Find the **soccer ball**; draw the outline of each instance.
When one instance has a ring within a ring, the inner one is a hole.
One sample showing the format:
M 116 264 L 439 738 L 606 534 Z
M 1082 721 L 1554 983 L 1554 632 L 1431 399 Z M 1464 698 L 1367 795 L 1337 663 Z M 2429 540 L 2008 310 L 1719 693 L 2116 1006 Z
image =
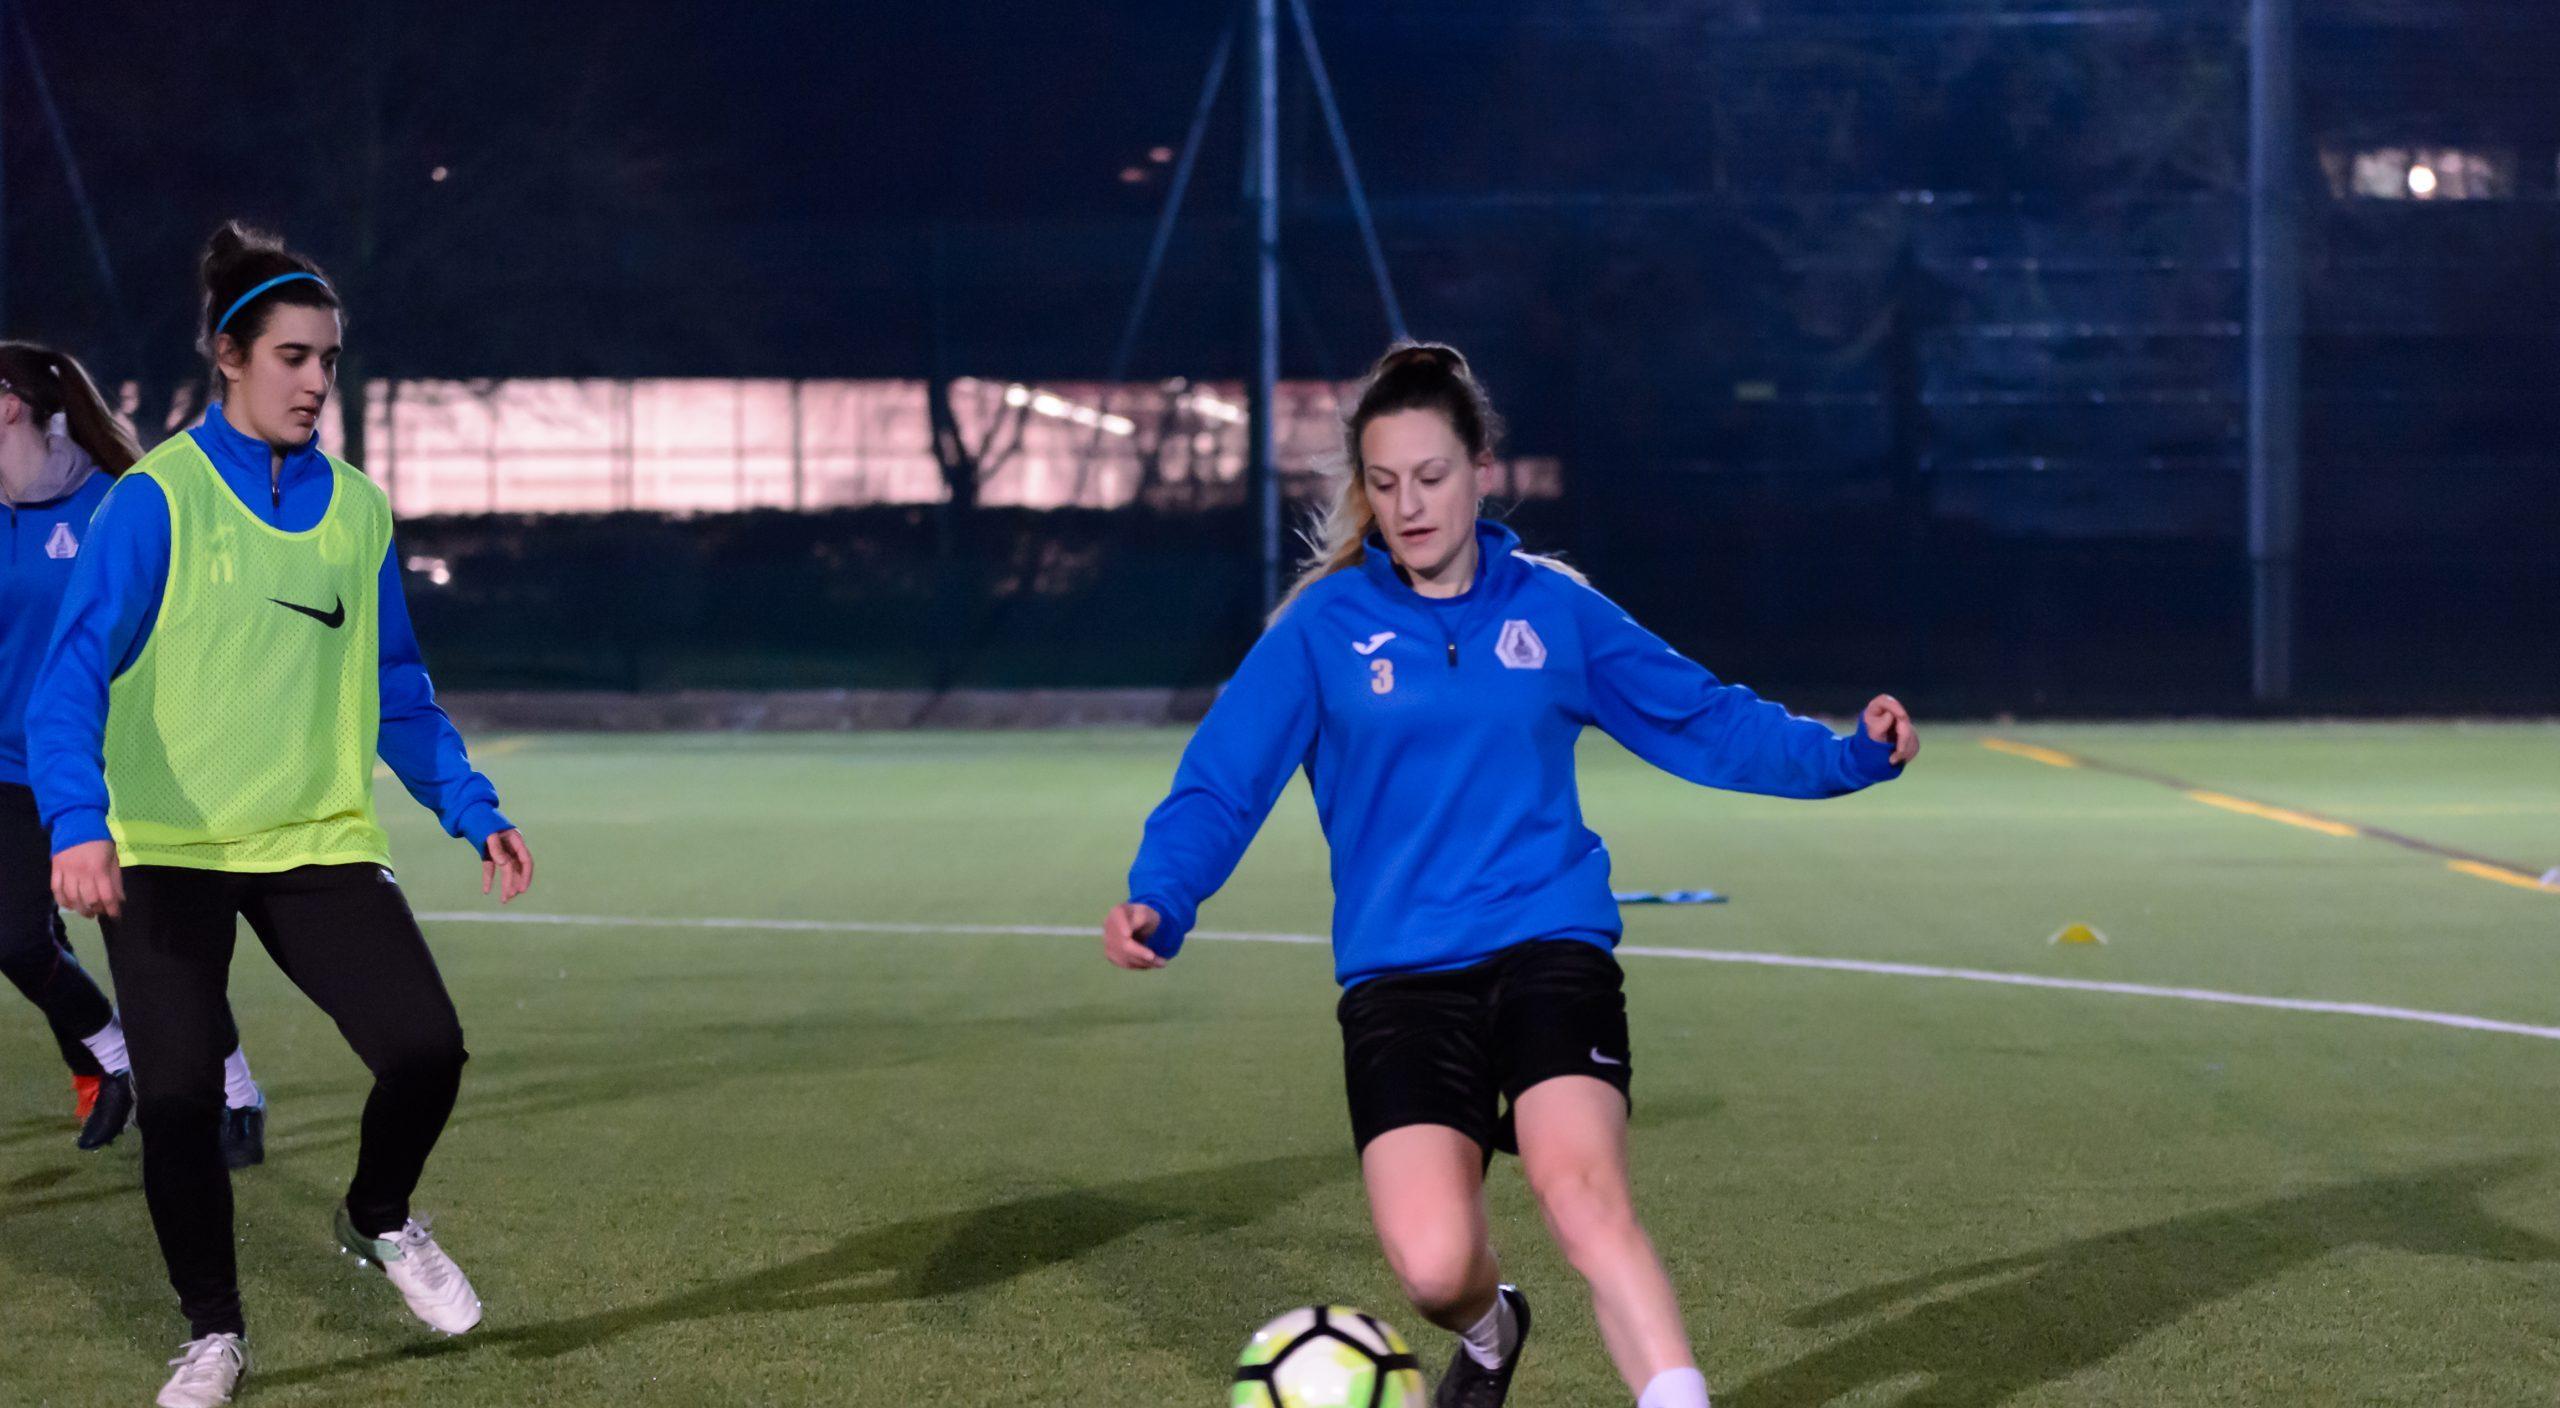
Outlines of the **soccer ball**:
M 1415 1357 L 1395 1330 L 1365 1312 L 1340 1306 L 1294 1309 L 1259 1328 L 1239 1356 L 1230 1408 L 1423 1408 L 1426 1388 Z

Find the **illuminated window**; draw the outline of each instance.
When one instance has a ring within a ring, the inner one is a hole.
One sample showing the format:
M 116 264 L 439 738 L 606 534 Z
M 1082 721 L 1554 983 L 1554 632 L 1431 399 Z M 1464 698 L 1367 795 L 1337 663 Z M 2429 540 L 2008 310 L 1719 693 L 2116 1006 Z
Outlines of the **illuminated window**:
M 642 380 L 376 381 L 368 385 L 367 471 L 385 485 L 401 515 L 641 511 L 701 513 L 943 501 L 948 491 L 933 450 L 925 382 L 699 378 Z M 980 460 L 979 502 L 989 506 L 1109 508 L 1140 498 L 1173 505 L 1232 501 L 1243 492 L 1248 423 L 1244 389 L 1235 383 L 1028 383 L 963 377 L 948 387 L 960 439 Z M 1340 461 L 1341 388 L 1322 381 L 1292 381 L 1278 387 L 1276 450 L 1292 495 L 1315 493 L 1317 472 Z M 1562 467 L 1550 458 L 1497 462 L 1486 489 L 1501 498 L 1546 498 L 1561 493 Z M 339 426 L 323 423 L 324 445 L 340 448 Z
M 2512 153 L 2505 150 L 2393 145 L 2354 150 L 2332 149 L 2322 153 L 2322 165 L 2335 198 L 2432 201 L 2509 199 L 2515 192 L 2515 161 Z

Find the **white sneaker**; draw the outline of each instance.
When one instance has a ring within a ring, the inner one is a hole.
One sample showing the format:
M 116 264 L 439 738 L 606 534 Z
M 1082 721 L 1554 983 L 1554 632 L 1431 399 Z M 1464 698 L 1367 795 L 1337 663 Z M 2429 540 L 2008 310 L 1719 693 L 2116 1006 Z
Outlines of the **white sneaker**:
M 155 1400 L 159 1408 L 214 1408 L 232 1402 L 232 1395 L 248 1368 L 248 1352 L 242 1335 L 219 1333 L 184 1342 L 179 1356 L 167 1362 L 176 1369 Z
M 342 1248 L 363 1264 L 377 1265 L 403 1296 L 410 1311 L 431 1328 L 446 1335 L 461 1335 L 476 1326 L 482 1318 L 482 1306 L 464 1273 L 433 1239 L 428 1226 L 412 1217 L 396 1235 L 374 1239 L 356 1231 L 343 1204 L 337 1212 L 337 1229 Z

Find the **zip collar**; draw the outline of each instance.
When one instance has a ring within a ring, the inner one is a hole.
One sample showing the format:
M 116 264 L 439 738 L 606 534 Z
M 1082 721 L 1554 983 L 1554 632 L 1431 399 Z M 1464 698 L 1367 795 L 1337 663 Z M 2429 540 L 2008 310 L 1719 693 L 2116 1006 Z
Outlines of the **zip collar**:
M 285 452 L 280 465 L 275 463 L 273 449 L 267 442 L 238 430 L 227 419 L 223 402 L 216 401 L 209 406 L 203 421 L 192 434 L 243 503 L 267 507 L 287 489 L 312 478 L 328 476 L 331 472 L 327 457 L 319 450 L 317 433 L 300 447 Z
M 1382 536 L 1368 537 L 1361 566 L 1374 586 L 1392 599 L 1408 600 L 1430 608 L 1464 610 L 1498 594 L 1520 566 L 1515 556 L 1521 540 L 1508 526 L 1492 520 L 1478 519 L 1474 530 L 1480 556 L 1474 577 L 1467 590 L 1450 597 L 1428 597 L 1414 590 L 1400 573 Z
M 1416 591 L 1401 577 L 1382 538 L 1373 537 L 1367 542 L 1362 565 L 1374 589 L 1393 602 L 1424 612 L 1441 636 L 1446 665 L 1453 670 L 1460 666 L 1461 638 L 1470 635 L 1487 611 L 1499 607 L 1517 587 L 1516 574 L 1525 569 L 1515 556 L 1520 540 L 1506 525 L 1480 518 L 1474 526 L 1480 561 L 1467 591 L 1450 597 L 1428 597 Z

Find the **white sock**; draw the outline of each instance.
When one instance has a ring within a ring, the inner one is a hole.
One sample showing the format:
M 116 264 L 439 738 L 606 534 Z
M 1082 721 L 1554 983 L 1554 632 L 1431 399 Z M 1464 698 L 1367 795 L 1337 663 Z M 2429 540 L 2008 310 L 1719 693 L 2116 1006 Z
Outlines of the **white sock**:
M 1473 1326 L 1463 1332 L 1461 1337 L 1467 1352 L 1478 1364 L 1487 1369 L 1497 1369 L 1518 1343 L 1518 1331 L 1516 1317 L 1507 1298 L 1498 1293 L 1493 1307 Z
M 129 1059 L 119 1022 L 111 1018 L 108 1024 L 98 1032 L 82 1039 L 82 1043 L 108 1075 L 121 1074 L 129 1071 Z
M 1701 1371 L 1695 1368 L 1681 1368 L 1661 1372 L 1646 1386 L 1639 1399 L 1638 1408 L 1711 1408 L 1708 1387 Z
M 243 1048 L 236 1047 L 224 1062 L 226 1107 L 236 1109 L 263 1105 L 263 1094 L 251 1073 Z

